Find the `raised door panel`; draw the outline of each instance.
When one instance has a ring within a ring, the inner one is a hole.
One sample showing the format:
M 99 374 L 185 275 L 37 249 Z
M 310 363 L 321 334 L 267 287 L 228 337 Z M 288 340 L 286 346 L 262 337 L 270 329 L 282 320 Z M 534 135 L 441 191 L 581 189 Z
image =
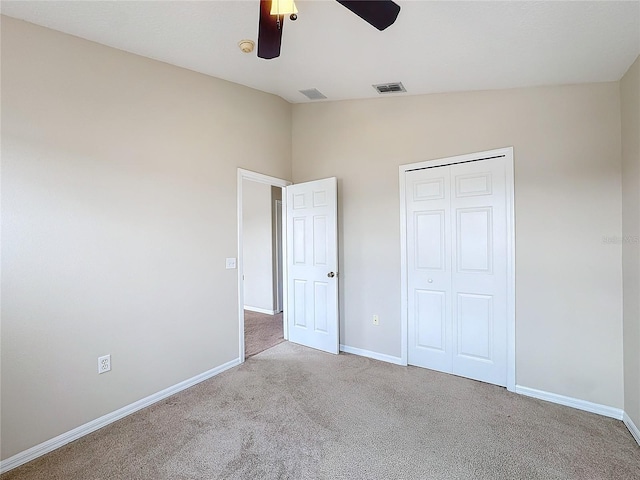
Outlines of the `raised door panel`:
M 493 352 L 492 344 L 493 340 L 493 298 L 489 295 L 483 295 L 459 293 L 457 297 L 456 314 L 456 325 L 457 351 L 458 355 L 484 361 L 491 361 Z
M 415 344 L 415 348 L 437 350 L 443 353 L 446 349 L 446 325 L 447 321 L 446 312 L 446 292 L 441 292 L 422 290 L 415 290 L 416 313 L 415 318 L 416 329 Z
M 299 328 L 307 328 L 307 311 L 306 307 L 307 303 L 307 280 L 294 279 L 294 288 L 293 292 L 294 306 L 293 316 L 294 320 L 294 327 Z
M 307 206 L 306 199 L 308 195 L 304 192 L 300 192 L 302 193 L 297 193 L 293 195 L 292 196 L 292 206 L 293 210 L 299 210 L 307 208 Z
M 487 207 L 456 209 L 456 234 L 457 240 L 456 259 L 457 271 L 467 273 L 483 273 L 490 274 L 492 270 L 493 243 L 492 206 Z
M 455 195 L 457 198 L 492 194 L 492 171 L 482 171 L 482 170 L 476 173 L 466 174 L 455 174 Z
M 299 218 L 293 218 L 293 264 L 301 266 L 306 264 L 306 219 L 303 217 Z
M 437 200 L 445 198 L 445 188 L 447 177 L 438 172 L 437 177 L 424 180 L 419 180 L 413 183 L 412 191 L 413 201 Z
M 446 264 L 445 255 L 445 210 L 421 212 L 415 212 L 415 236 L 414 245 L 415 251 L 416 269 L 421 269 L 444 270 Z
M 317 215 L 313 217 L 313 261 L 315 266 L 327 266 L 328 254 L 327 235 L 328 231 L 327 224 L 327 217 L 323 215 Z
M 327 282 L 316 281 L 314 284 L 314 329 L 318 332 L 327 333 L 328 329 L 328 313 L 327 309 L 328 301 L 329 287 Z

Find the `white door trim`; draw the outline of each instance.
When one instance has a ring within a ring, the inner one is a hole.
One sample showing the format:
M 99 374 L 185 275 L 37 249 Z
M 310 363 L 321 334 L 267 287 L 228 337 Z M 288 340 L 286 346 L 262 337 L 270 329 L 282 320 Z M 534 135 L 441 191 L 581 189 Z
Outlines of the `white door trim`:
M 238 167 L 237 176 L 237 244 L 238 259 L 237 266 L 238 270 L 237 275 L 238 303 L 239 337 L 239 357 L 240 363 L 245 361 L 244 317 L 243 259 L 243 180 L 247 180 L 283 188 L 292 184 L 292 182 L 244 169 Z M 284 338 L 288 340 L 286 299 L 287 295 L 287 289 L 283 287 L 283 312 Z M 283 265 L 283 280 L 285 286 L 287 279 L 287 272 L 286 265 Z M 286 224 L 283 222 L 282 238 L 286 238 Z M 284 209 L 286 209 L 286 198 L 283 194 L 282 204 Z M 286 255 L 286 242 L 283 242 L 283 255 Z
M 282 253 L 284 250 L 284 244 L 282 236 L 283 228 L 283 201 L 275 199 L 274 206 L 276 219 L 275 224 L 276 228 L 275 237 L 275 303 L 275 313 L 278 313 L 284 310 L 283 304 L 284 296 L 284 287 L 283 266 L 284 259 Z M 277 216 L 279 215 L 280 225 L 280 229 L 277 228 L 278 225 Z M 282 301 L 280 298 L 282 294 Z
M 408 283 L 406 222 L 406 173 L 411 170 L 436 167 L 498 157 L 504 157 L 506 161 L 506 190 L 507 212 L 507 390 L 514 392 L 516 388 L 515 331 L 515 221 L 514 198 L 514 164 L 513 147 L 504 148 L 450 157 L 431 160 L 399 166 L 400 214 L 401 283 L 401 361 L 403 365 L 408 365 L 408 306 L 407 293 Z

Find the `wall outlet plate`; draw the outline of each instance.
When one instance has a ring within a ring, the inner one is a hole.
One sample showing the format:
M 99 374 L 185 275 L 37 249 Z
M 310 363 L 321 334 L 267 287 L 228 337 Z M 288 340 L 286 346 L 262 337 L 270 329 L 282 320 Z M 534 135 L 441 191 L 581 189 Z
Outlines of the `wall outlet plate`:
M 106 373 L 107 372 L 111 370 L 111 361 L 110 354 L 104 356 L 98 357 L 98 374 Z
M 226 258 L 226 269 L 235 269 L 236 267 L 236 258 Z

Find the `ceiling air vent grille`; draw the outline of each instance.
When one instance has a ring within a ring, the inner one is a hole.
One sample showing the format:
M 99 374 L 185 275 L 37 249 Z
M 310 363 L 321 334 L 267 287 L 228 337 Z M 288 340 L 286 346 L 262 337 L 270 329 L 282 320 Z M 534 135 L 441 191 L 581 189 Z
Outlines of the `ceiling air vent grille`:
M 307 98 L 311 100 L 315 100 L 326 99 L 327 97 L 319 91 L 317 89 L 313 88 L 313 89 L 300 90 L 299 92 L 306 96 Z
M 401 82 L 396 82 L 392 83 L 389 83 L 373 85 L 373 86 L 379 94 L 386 94 L 391 93 L 406 92 L 405 88 Z

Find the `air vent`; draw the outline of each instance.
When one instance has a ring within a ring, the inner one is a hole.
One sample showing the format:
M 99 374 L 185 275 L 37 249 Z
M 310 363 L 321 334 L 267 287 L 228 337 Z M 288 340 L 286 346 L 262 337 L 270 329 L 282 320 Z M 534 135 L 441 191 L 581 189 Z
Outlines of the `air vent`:
M 307 98 L 311 100 L 315 100 L 326 99 L 327 97 L 319 91 L 316 88 L 312 89 L 300 90 L 299 92 L 306 96 Z
M 401 82 L 396 82 L 392 83 L 389 83 L 373 85 L 373 86 L 379 94 L 386 94 L 391 93 L 406 92 L 405 88 Z

